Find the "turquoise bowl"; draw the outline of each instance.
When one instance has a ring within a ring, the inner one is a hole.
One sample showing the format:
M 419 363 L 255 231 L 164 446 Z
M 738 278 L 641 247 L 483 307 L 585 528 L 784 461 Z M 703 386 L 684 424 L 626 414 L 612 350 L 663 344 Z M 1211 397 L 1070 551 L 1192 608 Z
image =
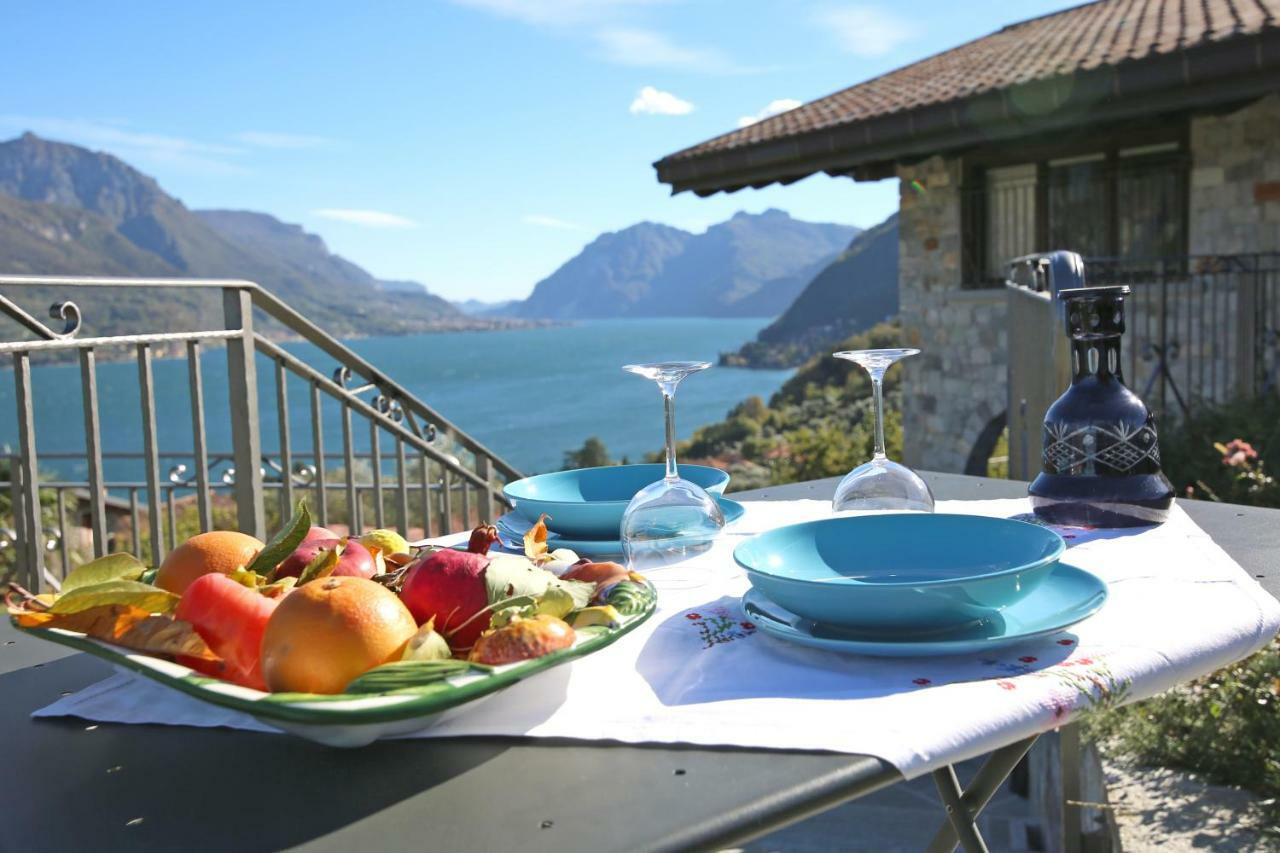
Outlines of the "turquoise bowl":
M 600 540 L 619 538 L 623 513 L 632 497 L 646 486 L 663 478 L 666 466 L 658 463 L 576 469 L 533 476 L 507 484 L 502 491 L 518 514 L 533 523 L 543 514 L 548 515 L 547 528 L 565 537 Z M 678 466 L 680 476 L 715 494 L 722 494 L 729 481 L 728 473 L 714 467 L 682 464 Z
M 888 633 L 945 631 L 987 617 L 1025 597 L 1044 580 L 1066 549 L 1059 534 L 1040 526 L 1012 520 L 968 515 L 904 513 L 841 517 L 781 527 L 754 537 L 736 547 L 734 557 L 756 589 L 784 608 L 820 624 Z

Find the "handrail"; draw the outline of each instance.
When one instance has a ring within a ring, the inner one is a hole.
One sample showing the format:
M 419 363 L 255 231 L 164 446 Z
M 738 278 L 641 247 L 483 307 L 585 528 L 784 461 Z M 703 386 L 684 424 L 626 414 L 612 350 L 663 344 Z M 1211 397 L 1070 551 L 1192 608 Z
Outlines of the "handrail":
M 469 525 L 473 508 L 478 520 L 486 520 L 504 500 L 500 482 L 522 476 L 513 466 L 259 284 L 243 279 L 154 278 L 0 275 L 0 288 L 163 288 L 222 292 L 220 318 L 200 318 L 215 328 L 80 337 L 81 311 L 73 301 L 58 301 L 49 313 L 62 327 L 46 325 L 4 293 L 0 293 L 0 315 L 13 319 L 36 339 L 0 341 L 0 355 L 13 357 L 19 433 L 18 450 L 11 457 L 12 474 L 0 486 L 11 492 L 19 559 L 30 583 L 52 578 L 45 569 L 41 544 L 42 490 L 56 488 L 59 524 L 65 523 L 64 489 L 87 488 L 93 520 L 91 527 L 94 554 L 102 555 L 109 542 L 103 515 L 107 489 L 122 485 L 103 476 L 103 460 L 125 456 L 145 462 L 145 480 L 128 480 L 133 550 L 142 556 L 140 496 L 146 501 L 146 524 L 153 560 L 164 557 L 167 510 L 168 547 L 174 547 L 175 498 L 179 490 L 193 489 L 199 500 L 200 528 L 212 527 L 211 496 L 221 486 L 211 481 L 209 464 L 230 465 L 239 476 L 227 481 L 236 505 L 239 530 L 265 535 L 264 490 L 278 488 L 284 505 L 290 504 L 294 487 L 346 491 L 348 521 L 353 530 L 364 527 L 361 495 L 373 495 L 373 520 L 382 527 L 386 493 L 392 492 L 401 524 L 409 526 L 409 494 L 420 492 L 423 532 L 428 535 L 437 509 L 442 529 L 459 521 L 451 506 L 460 508 L 462 524 Z M 78 352 L 86 448 L 87 482 L 73 484 L 40 476 L 33 417 L 32 359 L 41 351 Z M 141 455 L 102 451 L 95 350 L 108 347 L 132 347 L 137 364 L 142 421 Z M 158 345 L 186 344 L 194 442 L 191 454 L 161 451 L 156 426 L 156 391 L 152 363 Z M 205 446 L 200 341 L 226 341 L 231 455 L 210 455 Z M 291 472 L 286 374 L 307 382 L 311 395 L 314 486 L 295 481 Z M 273 360 L 282 449 L 278 465 L 262 450 L 257 356 Z M 256 309 L 339 364 L 338 372 L 330 377 L 254 329 Z M 326 452 L 322 438 L 321 394 L 341 406 L 343 443 L 342 457 Z M 162 482 L 161 459 L 192 456 L 198 469 L 194 480 Z M 370 453 L 356 452 L 352 439 L 352 413 L 369 425 Z M 347 469 L 345 486 L 326 484 L 324 459 L 342 458 Z M 355 459 L 372 459 L 372 486 L 355 482 Z M 406 448 L 421 460 L 420 483 L 409 484 Z M 379 435 L 394 439 L 394 456 L 384 456 L 379 449 Z M 266 481 L 263 465 L 283 474 L 280 484 Z M 384 461 L 394 464 L 397 473 L 384 481 Z M 326 502 L 320 497 L 318 518 L 324 524 Z M 433 441 L 437 433 L 450 439 L 447 448 Z M 64 539 L 61 562 L 64 573 L 68 566 Z M 431 482 L 431 468 L 439 470 L 439 483 Z M 478 490 L 480 500 L 472 504 L 471 490 Z M 427 498 L 439 494 L 438 508 Z M 458 490 L 456 505 L 449 495 Z
M 158 277 L 152 278 L 0 275 L 0 285 L 75 287 L 171 287 L 213 289 L 235 288 L 250 291 L 255 306 L 372 383 L 448 433 L 470 452 L 489 458 L 498 472 L 510 479 L 518 479 L 524 475 L 491 450 L 329 334 L 255 282 L 239 279 L 215 279 Z M 197 332 L 182 333 L 189 337 Z
M 304 338 L 378 387 L 383 393 L 396 398 L 457 439 L 462 446 L 476 454 L 489 457 L 501 473 L 509 478 L 518 479 L 523 475 L 478 441 L 472 438 L 450 421 L 340 342 L 330 336 L 309 320 L 295 311 L 273 294 L 256 286 L 253 290 L 255 305 L 294 331 L 301 333 Z

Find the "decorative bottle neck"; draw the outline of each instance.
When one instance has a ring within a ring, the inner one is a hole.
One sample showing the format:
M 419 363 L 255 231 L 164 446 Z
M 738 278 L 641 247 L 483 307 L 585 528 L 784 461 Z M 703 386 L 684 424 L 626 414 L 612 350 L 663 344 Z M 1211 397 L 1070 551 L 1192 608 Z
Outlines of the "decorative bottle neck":
M 1072 340 L 1072 383 L 1080 382 L 1090 378 L 1103 382 L 1114 380 L 1123 384 L 1120 335 Z

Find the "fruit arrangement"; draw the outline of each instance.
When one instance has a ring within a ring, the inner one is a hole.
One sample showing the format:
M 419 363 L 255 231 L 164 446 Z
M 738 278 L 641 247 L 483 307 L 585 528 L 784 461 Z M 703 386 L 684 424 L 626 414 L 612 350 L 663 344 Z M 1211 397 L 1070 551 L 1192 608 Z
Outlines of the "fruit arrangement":
M 305 503 L 300 503 L 289 523 L 267 543 L 233 530 L 197 534 L 170 553 L 157 569 L 149 569 L 128 554 L 114 554 L 80 566 L 67 575 L 59 594 L 34 595 L 12 584 L 6 600 L 13 623 L 24 629 L 61 629 L 183 665 L 206 677 L 277 695 L 386 693 L 421 688 L 468 671 L 485 672 L 572 648 L 579 639 L 613 631 L 654 607 L 654 591 L 644 578 L 615 563 L 591 562 L 565 550 L 549 551 L 542 520 L 525 535 L 522 554 L 494 552 L 499 536 L 491 524 L 475 528 L 465 549 L 411 546 L 397 531 L 377 530 L 350 539 L 313 525 Z

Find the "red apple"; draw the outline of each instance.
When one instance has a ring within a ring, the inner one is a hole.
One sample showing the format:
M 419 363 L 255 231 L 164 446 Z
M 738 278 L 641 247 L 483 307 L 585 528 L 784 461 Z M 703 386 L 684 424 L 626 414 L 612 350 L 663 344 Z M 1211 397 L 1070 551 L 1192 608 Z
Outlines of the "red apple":
M 330 540 L 340 539 L 340 536 L 327 528 L 319 526 L 311 525 L 302 542 L 306 542 L 319 539 Z
M 370 552 L 356 540 L 348 540 L 333 573 L 339 576 L 347 575 L 367 578 L 372 578 L 377 571 L 375 562 Z M 276 573 L 277 578 L 290 576 L 297 577 L 321 550 L 335 548 L 340 542 L 337 538 L 304 540 L 280 565 Z
M 402 600 L 420 625 L 434 618 L 436 630 L 444 636 L 455 651 L 469 649 L 488 626 L 489 620 L 483 616 L 471 618 L 489 605 L 485 574 L 490 561 L 485 555 L 448 549 L 442 549 L 419 559 L 408 569 L 400 595 Z

